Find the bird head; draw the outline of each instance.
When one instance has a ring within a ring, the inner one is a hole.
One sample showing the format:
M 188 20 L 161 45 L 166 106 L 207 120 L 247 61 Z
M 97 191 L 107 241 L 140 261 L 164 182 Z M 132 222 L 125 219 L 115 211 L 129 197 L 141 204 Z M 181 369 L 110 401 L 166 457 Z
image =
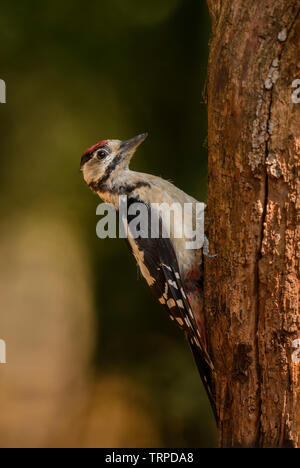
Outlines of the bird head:
M 128 140 L 123 141 L 119 140 L 102 140 L 87 150 L 83 155 L 81 159 L 81 166 L 80 166 L 85 182 L 89 185 L 99 181 L 106 182 L 115 171 L 127 169 L 131 159 L 139 145 L 147 138 L 148 134 L 145 133 Z

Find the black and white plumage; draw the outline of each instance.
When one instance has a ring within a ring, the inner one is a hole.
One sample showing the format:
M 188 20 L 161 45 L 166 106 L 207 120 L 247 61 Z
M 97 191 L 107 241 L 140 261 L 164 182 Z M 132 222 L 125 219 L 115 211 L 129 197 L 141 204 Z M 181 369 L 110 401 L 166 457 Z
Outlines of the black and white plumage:
M 119 210 L 119 195 L 128 195 L 128 205 L 138 202 L 144 205 L 149 218 L 148 227 L 149 232 L 141 234 L 138 238 L 134 238 L 128 230 L 128 243 L 144 277 L 152 291 L 171 318 L 184 332 L 192 350 L 198 369 L 207 392 L 215 415 L 215 406 L 212 375 L 214 371 L 213 365 L 207 351 L 202 288 L 202 274 L 203 250 L 208 248 L 206 244 L 199 250 L 186 249 L 186 243 L 187 239 L 184 234 L 180 238 L 176 238 L 172 229 L 169 238 L 162 237 L 152 238 L 150 231 L 150 205 L 165 203 L 171 205 L 176 202 L 183 206 L 186 202 L 195 205 L 197 201 L 167 181 L 152 175 L 135 172 L 129 169 L 129 163 L 138 146 L 144 141 L 147 135 L 144 134 L 127 141 L 113 140 L 103 140 L 85 152 L 81 161 L 81 168 L 85 181 L 104 201 L 112 204 Z M 122 221 L 129 226 L 133 217 L 128 215 L 127 219 Z M 176 221 L 186 223 L 192 221 L 185 218 Z

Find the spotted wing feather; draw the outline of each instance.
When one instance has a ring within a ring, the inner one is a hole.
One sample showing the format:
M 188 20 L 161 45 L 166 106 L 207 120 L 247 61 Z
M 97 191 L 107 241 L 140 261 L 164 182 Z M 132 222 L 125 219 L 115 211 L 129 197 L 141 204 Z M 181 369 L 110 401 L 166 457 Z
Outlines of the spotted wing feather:
M 212 369 L 213 365 L 206 351 L 202 345 L 200 335 L 185 289 L 181 276 L 177 258 L 170 238 L 151 238 L 149 231 L 147 237 L 144 232 L 140 237 L 134 239 L 129 237 L 129 245 L 136 259 L 141 271 L 154 295 L 164 307 L 167 311 L 172 321 L 175 321 L 177 324 L 185 333 L 191 346 L 196 347 L 209 367 Z M 130 224 L 131 218 L 126 221 Z

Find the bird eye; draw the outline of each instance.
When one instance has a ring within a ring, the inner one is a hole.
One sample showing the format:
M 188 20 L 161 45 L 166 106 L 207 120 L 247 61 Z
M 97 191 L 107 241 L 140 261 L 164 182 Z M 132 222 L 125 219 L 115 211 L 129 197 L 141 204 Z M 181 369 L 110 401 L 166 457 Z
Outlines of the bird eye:
M 97 157 L 99 160 L 100 160 L 104 159 L 107 155 L 107 153 L 105 151 L 101 150 L 99 152 L 98 150 Z

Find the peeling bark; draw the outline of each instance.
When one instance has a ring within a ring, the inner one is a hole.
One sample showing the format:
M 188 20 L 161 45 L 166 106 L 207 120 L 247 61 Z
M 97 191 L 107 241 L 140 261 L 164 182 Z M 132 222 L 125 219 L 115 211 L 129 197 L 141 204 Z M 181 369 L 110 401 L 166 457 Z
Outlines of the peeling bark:
M 214 218 L 209 234 L 211 251 L 219 253 L 215 259 L 205 259 L 205 298 L 210 348 L 216 368 L 216 392 L 219 417 L 219 442 L 221 447 L 300 447 L 300 366 L 298 353 L 300 334 L 300 129 L 300 76 L 300 0 L 267 0 L 263 2 L 240 0 L 208 0 L 213 23 L 213 35 L 210 54 L 208 79 L 209 157 L 209 185 L 208 208 L 209 216 Z

